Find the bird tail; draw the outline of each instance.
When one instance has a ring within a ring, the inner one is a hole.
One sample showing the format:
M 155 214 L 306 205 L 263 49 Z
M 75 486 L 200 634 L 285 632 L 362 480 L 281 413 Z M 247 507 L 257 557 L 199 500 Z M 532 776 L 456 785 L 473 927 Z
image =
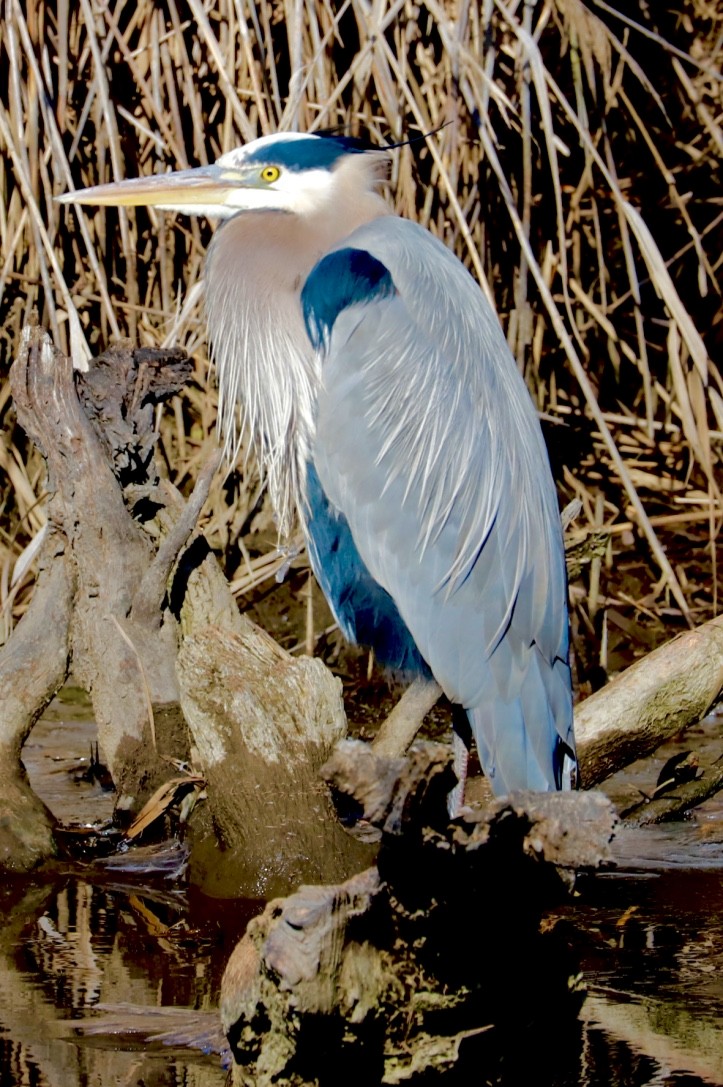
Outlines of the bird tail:
M 489 691 L 486 700 L 466 711 L 478 750 L 481 764 L 495 795 L 503 795 L 515 790 L 554 791 L 576 787 L 576 762 L 573 732 L 573 719 L 568 666 L 560 658 L 550 664 L 533 645 L 528 667 L 516 694 L 505 701 L 496 690 Z

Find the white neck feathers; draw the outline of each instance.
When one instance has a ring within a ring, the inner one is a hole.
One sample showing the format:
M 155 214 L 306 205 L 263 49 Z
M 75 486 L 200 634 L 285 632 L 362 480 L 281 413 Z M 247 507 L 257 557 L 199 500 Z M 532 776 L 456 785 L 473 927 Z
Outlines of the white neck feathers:
M 242 441 L 236 406 L 242 405 L 242 427 L 247 431 L 275 509 L 280 540 L 292 532 L 295 513 L 303 508 L 305 471 L 313 443 L 315 406 L 320 380 L 320 365 L 306 336 L 300 300 L 302 286 L 317 261 L 358 226 L 390 211 L 382 200 L 370 187 L 369 168 L 350 159 L 338 167 L 334 197 L 330 207 L 303 215 L 273 210 L 244 211 L 226 222 L 215 234 L 209 253 L 206 275 L 207 310 L 210 342 L 219 382 L 219 425 L 227 455 L 237 457 Z

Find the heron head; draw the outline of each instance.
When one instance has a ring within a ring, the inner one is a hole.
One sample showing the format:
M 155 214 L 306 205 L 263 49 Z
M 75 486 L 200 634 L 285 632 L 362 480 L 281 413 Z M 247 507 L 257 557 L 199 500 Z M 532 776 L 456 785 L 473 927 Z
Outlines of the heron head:
M 387 160 L 386 154 L 350 137 L 323 134 L 281 133 L 260 138 L 225 154 L 208 166 L 105 184 L 65 194 L 57 198 L 64 203 L 115 206 L 155 206 L 161 209 L 218 219 L 229 218 L 245 211 L 280 211 L 305 216 L 334 205 L 336 194 L 356 188 L 363 192 L 372 191 L 385 172 Z

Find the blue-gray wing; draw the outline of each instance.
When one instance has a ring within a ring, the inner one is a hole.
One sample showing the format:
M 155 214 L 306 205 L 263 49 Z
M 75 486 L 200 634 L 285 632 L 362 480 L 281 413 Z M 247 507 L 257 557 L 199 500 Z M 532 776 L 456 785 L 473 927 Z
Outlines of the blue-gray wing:
M 343 518 L 365 569 L 390 597 L 422 656 L 447 695 L 467 709 L 483 764 L 497 793 L 516 788 L 559 789 L 564 751 L 573 752 L 565 566 L 556 494 L 537 417 L 493 310 L 460 262 L 424 229 L 392 216 L 360 228 L 315 267 L 301 295 L 310 339 L 321 355 L 322 379 L 312 456 L 314 473 L 330 506 Z

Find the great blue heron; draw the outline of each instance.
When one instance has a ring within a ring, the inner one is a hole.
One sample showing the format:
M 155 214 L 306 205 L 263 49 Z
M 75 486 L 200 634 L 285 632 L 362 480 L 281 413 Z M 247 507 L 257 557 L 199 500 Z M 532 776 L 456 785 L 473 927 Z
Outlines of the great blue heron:
M 261 138 L 224 155 L 212 166 L 105 185 L 65 195 L 66 202 L 148 206 L 224 220 L 210 247 L 206 275 L 206 302 L 211 345 L 219 376 L 221 427 L 231 448 L 237 445 L 236 404 L 241 400 L 283 537 L 299 514 L 313 570 L 347 639 L 372 647 L 379 662 L 437 684 L 467 715 L 485 772 L 496 794 L 520 788 L 546 791 L 570 787 L 574 764 L 565 561 L 556 495 L 538 419 L 493 309 L 460 261 L 426 229 L 394 215 L 377 191 L 387 156 L 351 138 L 287 133 Z

